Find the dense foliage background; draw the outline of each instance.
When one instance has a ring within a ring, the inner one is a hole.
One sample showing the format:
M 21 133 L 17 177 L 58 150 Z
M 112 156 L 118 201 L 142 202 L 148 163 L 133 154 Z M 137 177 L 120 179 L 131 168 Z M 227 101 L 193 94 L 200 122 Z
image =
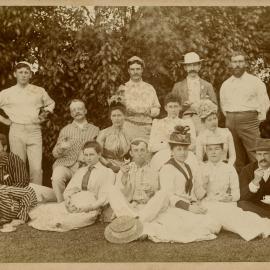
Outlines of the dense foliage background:
M 205 61 L 201 71 L 201 76 L 212 83 L 218 93 L 221 84 L 229 75 L 229 52 L 234 49 L 242 49 L 248 54 L 250 62 L 261 56 L 266 64 L 270 64 L 270 7 L 94 7 L 0 7 L 0 91 L 16 83 L 12 74 L 15 61 L 26 60 L 33 63 L 35 59 L 39 61 L 39 71 L 33 76 L 32 83 L 44 87 L 56 103 L 55 113 L 43 127 L 44 149 L 44 160 L 52 161 L 51 151 L 59 134 L 59 130 L 71 120 L 69 115 L 68 102 L 71 98 L 82 98 L 87 104 L 89 121 L 102 128 L 109 124 L 107 117 L 107 99 L 121 83 L 128 80 L 126 65 L 126 59 L 136 54 L 146 61 L 146 68 L 144 74 L 144 80 L 154 85 L 161 102 L 165 94 L 169 92 L 175 82 L 184 78 L 185 74 L 180 62 L 184 53 L 195 50 Z

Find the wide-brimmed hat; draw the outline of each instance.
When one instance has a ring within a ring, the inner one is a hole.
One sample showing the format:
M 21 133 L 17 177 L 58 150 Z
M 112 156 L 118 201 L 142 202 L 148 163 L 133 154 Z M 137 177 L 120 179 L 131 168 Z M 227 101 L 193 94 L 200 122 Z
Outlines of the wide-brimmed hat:
M 199 55 L 197 53 L 193 52 L 188 52 L 190 53 L 186 53 L 184 56 L 184 61 L 180 62 L 183 64 L 187 64 L 198 63 L 204 61 L 204 59 L 200 59 Z
M 270 139 L 262 138 L 257 138 L 255 142 L 255 147 L 250 150 L 252 151 L 270 151 Z
M 198 113 L 194 110 L 196 109 L 189 108 L 185 110 L 184 111 L 182 115 L 184 116 L 188 115 L 192 115 L 191 116 Z
M 142 235 L 143 229 L 143 225 L 139 219 L 137 218 L 132 217 L 128 216 L 121 216 L 112 221 L 109 225 L 105 228 L 104 235 L 107 241 L 118 244 L 127 243 L 136 240 Z
M 190 127 L 188 126 L 183 126 L 177 125 L 179 126 L 175 126 L 174 131 L 172 132 L 168 141 L 168 143 L 172 144 L 185 145 L 190 145 L 191 143 L 190 131 Z
M 198 116 L 202 119 L 206 118 L 208 116 L 213 113 L 217 114 L 217 109 L 218 111 L 217 105 L 212 102 L 211 100 L 207 99 L 203 99 L 197 104 L 197 108 L 196 108 Z
M 145 67 L 145 63 L 144 62 L 140 57 L 136 56 L 133 56 L 127 60 L 128 65 L 129 63 L 137 61 L 137 62 L 141 63 L 143 67 Z

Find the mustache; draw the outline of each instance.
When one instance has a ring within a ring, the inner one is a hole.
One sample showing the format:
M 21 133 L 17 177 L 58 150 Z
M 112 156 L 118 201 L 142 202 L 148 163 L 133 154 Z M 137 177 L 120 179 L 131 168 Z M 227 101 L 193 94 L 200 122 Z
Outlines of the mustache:
M 265 159 L 263 159 L 259 161 L 259 163 L 266 162 L 268 161 Z

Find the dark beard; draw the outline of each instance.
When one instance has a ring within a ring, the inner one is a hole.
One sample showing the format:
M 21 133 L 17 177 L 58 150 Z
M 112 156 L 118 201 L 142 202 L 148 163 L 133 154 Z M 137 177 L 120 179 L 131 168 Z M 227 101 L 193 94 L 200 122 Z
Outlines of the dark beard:
M 245 72 L 245 68 L 232 68 L 232 73 L 235 77 L 240 78 L 243 74 Z

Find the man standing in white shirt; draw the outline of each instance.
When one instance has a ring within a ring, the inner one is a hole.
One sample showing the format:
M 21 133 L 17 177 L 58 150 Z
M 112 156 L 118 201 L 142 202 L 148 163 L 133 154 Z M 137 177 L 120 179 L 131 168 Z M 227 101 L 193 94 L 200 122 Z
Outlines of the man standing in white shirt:
M 254 144 L 255 138 L 259 137 L 259 122 L 265 119 L 267 109 L 269 108 L 270 104 L 265 85 L 260 79 L 246 72 L 246 57 L 244 53 L 240 52 L 234 52 L 231 57 L 231 62 L 232 76 L 223 83 L 220 90 L 220 102 L 222 111 L 226 118 L 226 127 L 228 127 L 232 133 L 236 150 L 236 163 L 235 163 L 238 173 L 248 162 L 256 161 L 255 153 L 250 150 Z
M 185 117 L 190 117 L 191 116 L 195 126 L 197 134 L 201 128 L 201 123 L 200 119 L 196 116 L 196 106 L 200 100 L 205 99 L 209 99 L 217 105 L 217 100 L 215 92 L 212 84 L 200 78 L 199 73 L 203 59 L 200 59 L 199 55 L 195 52 L 191 52 L 184 55 L 184 62 L 182 62 L 184 68 L 187 73 L 187 77 L 182 81 L 175 83 L 171 92 L 178 97 L 179 97 L 182 102 Z
M 257 161 L 247 165 L 243 168 L 239 177 L 240 183 L 240 200 L 237 205 L 244 210 L 254 212 L 263 217 L 270 218 L 270 205 L 262 201 L 266 195 L 270 195 L 270 139 L 257 138 L 255 148 L 251 150 L 255 150 Z
M 17 84 L 0 92 L 0 108 L 4 110 L 9 119 L 1 117 L 0 121 L 5 124 L 10 126 L 9 136 L 10 150 L 21 158 L 25 163 L 27 157 L 28 159 L 30 172 L 30 181 L 37 184 L 42 185 L 42 136 L 40 123 L 45 122 L 49 113 L 52 113 L 56 103 L 50 98 L 46 91 L 42 88 L 29 83 L 32 76 L 31 64 L 23 61 L 18 63 L 15 67 L 14 75 L 17 81 Z

